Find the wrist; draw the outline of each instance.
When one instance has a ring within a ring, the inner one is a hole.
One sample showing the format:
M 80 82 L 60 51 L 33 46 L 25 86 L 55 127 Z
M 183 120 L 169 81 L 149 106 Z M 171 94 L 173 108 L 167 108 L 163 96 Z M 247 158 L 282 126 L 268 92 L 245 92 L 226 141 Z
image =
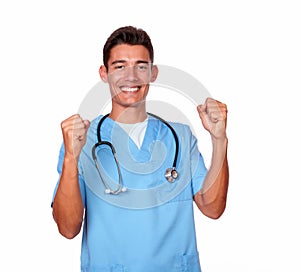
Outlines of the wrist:
M 68 163 L 73 163 L 77 165 L 78 159 L 79 159 L 79 155 L 76 155 L 75 152 L 70 152 L 66 151 L 64 155 L 64 161 Z
M 76 174 L 77 176 L 78 168 L 78 158 L 77 158 L 72 154 L 66 153 L 64 157 L 63 166 L 63 168 L 66 172 L 66 170 L 70 173 Z
M 227 146 L 228 142 L 228 139 L 226 134 L 222 135 L 224 136 L 216 137 L 212 137 L 212 144 L 214 145 L 223 146 L 221 145 Z

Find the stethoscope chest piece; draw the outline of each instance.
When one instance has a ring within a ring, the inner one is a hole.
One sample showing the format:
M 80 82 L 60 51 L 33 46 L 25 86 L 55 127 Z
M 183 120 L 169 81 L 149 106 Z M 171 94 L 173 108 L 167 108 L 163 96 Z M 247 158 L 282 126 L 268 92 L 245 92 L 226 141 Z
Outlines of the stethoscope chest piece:
M 172 183 L 176 181 L 174 180 L 178 177 L 178 173 L 175 167 L 171 167 L 173 168 L 168 168 L 165 173 L 165 176 L 168 182 Z

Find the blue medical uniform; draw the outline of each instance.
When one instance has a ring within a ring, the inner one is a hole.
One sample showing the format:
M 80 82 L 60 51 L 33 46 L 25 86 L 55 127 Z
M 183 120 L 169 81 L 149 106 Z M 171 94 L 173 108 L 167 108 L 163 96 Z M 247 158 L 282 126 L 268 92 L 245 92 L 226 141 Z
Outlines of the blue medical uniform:
M 207 171 L 202 157 L 197 148 L 197 143 L 188 126 L 176 123 L 170 123 L 177 133 L 179 140 L 179 152 L 177 166 L 179 176 L 174 183 L 167 182 L 164 176 L 165 170 L 173 165 L 175 149 L 175 143 L 174 138 L 169 128 L 159 120 L 149 116 L 144 141 L 139 149 L 125 131 L 108 117 L 103 123 L 101 129 L 101 139 L 112 142 L 116 150 L 119 161 L 124 184 L 128 190 L 118 195 L 106 194 L 104 186 L 96 169 L 92 156 L 92 148 L 97 141 L 97 125 L 102 116 L 98 116 L 91 124 L 88 132 L 86 144 L 81 153 L 78 165 L 79 169 L 79 180 L 82 197 L 86 209 L 84 221 L 81 256 L 81 271 L 88 272 L 171 272 L 188 271 L 201 272 L 197 248 L 193 210 L 193 197 L 201 188 Z M 98 162 L 105 179 L 113 189 L 117 187 L 118 179 L 118 173 L 110 149 L 101 146 L 97 151 Z M 62 171 L 64 151 L 63 146 L 59 155 L 58 172 Z

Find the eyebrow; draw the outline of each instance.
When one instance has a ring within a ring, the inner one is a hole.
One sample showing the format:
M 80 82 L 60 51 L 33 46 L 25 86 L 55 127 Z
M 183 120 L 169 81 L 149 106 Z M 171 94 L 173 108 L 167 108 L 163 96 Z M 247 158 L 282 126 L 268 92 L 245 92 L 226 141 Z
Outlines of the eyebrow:
M 116 60 L 112 62 L 111 65 L 114 65 L 118 63 L 125 63 L 128 61 L 124 60 Z M 149 61 L 141 60 L 137 60 L 136 63 L 138 64 L 142 63 L 147 64 L 151 63 Z

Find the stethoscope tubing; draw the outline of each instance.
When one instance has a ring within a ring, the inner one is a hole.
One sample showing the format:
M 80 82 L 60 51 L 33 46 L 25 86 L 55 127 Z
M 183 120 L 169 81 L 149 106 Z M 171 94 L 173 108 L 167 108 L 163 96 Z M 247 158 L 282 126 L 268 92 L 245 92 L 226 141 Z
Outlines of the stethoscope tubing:
M 177 135 L 174 129 L 170 124 L 160 117 L 151 113 L 147 112 L 147 114 L 159 120 L 165 124 L 171 131 L 173 135 L 175 142 L 175 151 L 173 163 L 172 167 L 175 168 L 176 168 L 178 156 L 179 144 L 178 136 Z
M 92 156 L 96 167 L 101 179 L 103 183 L 106 188 L 106 193 L 114 194 L 118 194 L 127 190 L 123 185 L 122 175 L 121 172 L 117 156 L 116 155 L 116 151 L 112 143 L 108 141 L 102 141 L 101 136 L 101 127 L 104 121 L 110 114 L 105 114 L 100 120 L 97 127 L 97 138 L 98 142 L 92 147 Z M 110 148 L 114 158 L 117 168 L 119 179 L 118 185 L 117 189 L 113 190 L 111 189 L 103 177 L 97 160 L 96 151 L 97 147 L 102 145 L 106 145 Z M 146 113 L 149 115 L 157 119 L 166 125 L 171 131 L 174 138 L 175 144 L 175 151 L 173 163 L 172 168 L 168 168 L 166 171 L 166 177 L 169 182 L 174 182 L 178 175 L 176 168 L 178 155 L 179 146 L 179 142 L 178 137 L 174 129 L 170 124 L 160 117 L 151 113 Z

